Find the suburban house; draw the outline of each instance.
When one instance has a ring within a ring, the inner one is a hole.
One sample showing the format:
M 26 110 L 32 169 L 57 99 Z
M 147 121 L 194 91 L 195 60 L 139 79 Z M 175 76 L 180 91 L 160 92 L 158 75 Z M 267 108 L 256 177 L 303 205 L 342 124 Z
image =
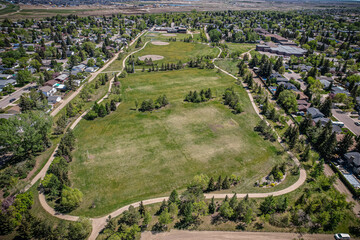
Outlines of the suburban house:
M 51 104 L 55 104 L 61 101 L 61 96 L 49 96 L 48 99 L 48 103 Z
M 345 154 L 344 155 L 345 160 L 347 163 L 352 169 L 354 173 L 359 174 L 360 172 L 360 153 L 358 152 L 349 152 Z
M 6 80 L 0 80 L 0 89 L 2 89 L 7 86 L 11 84 L 11 85 L 15 85 L 16 84 L 16 80 L 14 79 L 8 79 Z
M 305 100 L 297 100 L 298 108 L 299 111 L 303 112 L 307 112 L 307 110 L 311 105 L 312 104 Z
M 68 74 L 62 74 L 58 76 L 54 79 L 59 81 L 62 82 L 63 82 L 67 80 L 69 76 Z
M 44 87 L 40 87 L 39 90 L 40 91 L 46 96 L 48 97 L 51 96 L 57 91 L 56 88 L 55 88 L 48 86 L 42 86 Z
M 44 85 L 46 86 L 55 87 L 55 86 L 58 82 L 55 80 L 50 80 L 46 82 L 45 83 Z
M 326 116 L 322 113 L 321 113 L 319 109 L 312 107 L 311 107 L 307 109 L 307 114 L 310 114 L 312 117 L 312 119 L 320 118 L 324 118 Z

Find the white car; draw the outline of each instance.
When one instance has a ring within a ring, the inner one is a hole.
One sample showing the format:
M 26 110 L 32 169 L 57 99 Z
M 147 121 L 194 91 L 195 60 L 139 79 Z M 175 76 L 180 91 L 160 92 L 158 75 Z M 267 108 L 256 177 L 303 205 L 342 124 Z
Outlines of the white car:
M 350 239 L 350 235 L 349 234 L 341 233 L 337 233 L 339 234 L 335 234 L 334 237 L 336 240 L 349 239 Z

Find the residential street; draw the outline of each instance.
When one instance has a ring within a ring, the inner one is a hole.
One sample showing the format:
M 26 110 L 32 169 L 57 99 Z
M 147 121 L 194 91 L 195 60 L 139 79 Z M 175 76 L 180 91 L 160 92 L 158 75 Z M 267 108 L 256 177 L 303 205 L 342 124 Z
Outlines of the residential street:
M 13 102 L 19 99 L 22 94 L 25 93 L 29 92 L 28 88 L 36 86 L 36 83 L 31 83 L 19 89 L 13 93 L 9 95 L 4 97 L 4 98 L 0 100 L 0 108 L 3 109 L 7 107 L 10 103 L 11 98 L 12 99 L 16 99 Z
M 339 121 L 344 123 L 345 127 L 352 131 L 354 134 L 359 135 L 360 133 L 360 126 L 356 126 L 355 123 L 354 119 L 353 119 L 346 114 L 347 113 L 341 113 L 343 112 L 339 109 L 332 109 L 332 113 L 335 118 L 339 120 Z

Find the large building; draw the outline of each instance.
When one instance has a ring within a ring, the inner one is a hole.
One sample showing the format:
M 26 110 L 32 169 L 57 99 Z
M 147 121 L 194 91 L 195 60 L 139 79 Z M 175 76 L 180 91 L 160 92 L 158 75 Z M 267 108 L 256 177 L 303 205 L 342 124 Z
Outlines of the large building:
M 260 51 L 273 53 L 278 55 L 289 56 L 295 56 L 300 57 L 304 55 L 307 51 L 298 47 L 293 46 L 281 45 L 274 46 L 272 47 L 268 45 L 257 45 L 256 48 L 257 51 Z

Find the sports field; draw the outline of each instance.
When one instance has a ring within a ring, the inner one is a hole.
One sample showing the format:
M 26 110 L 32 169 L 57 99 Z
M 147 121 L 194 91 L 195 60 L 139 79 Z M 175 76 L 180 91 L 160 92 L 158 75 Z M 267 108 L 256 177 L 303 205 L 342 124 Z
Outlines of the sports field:
M 252 187 L 255 181 L 267 175 L 275 164 L 284 160 L 286 155 L 278 155 L 279 145 L 263 140 L 253 129 L 259 120 L 251 105 L 245 90 L 235 84 L 233 79 L 214 70 L 188 69 L 164 72 L 138 72 L 121 79 L 123 95 L 123 101 L 116 111 L 105 117 L 90 121 L 83 120 L 74 130 L 77 138 L 77 144 L 71 168 L 70 176 L 74 186 L 80 189 L 84 194 L 84 202 L 71 214 L 89 216 L 102 216 L 128 203 L 157 196 L 164 196 L 174 189 L 183 190 L 191 181 L 195 175 L 203 173 L 215 177 L 235 174 L 243 179 L 237 189 L 240 193 L 242 185 L 246 191 L 256 192 L 258 188 Z M 145 99 L 154 99 L 165 93 L 170 103 L 164 108 L 152 112 L 142 113 L 135 110 L 135 101 L 141 102 Z M 238 92 L 244 111 L 236 116 L 230 109 L 222 104 L 221 96 L 225 89 L 232 86 Z M 205 103 L 185 103 L 183 100 L 188 91 L 211 88 L 214 96 L 213 100 Z M 166 55 L 165 48 L 171 44 L 154 50 L 154 46 L 148 45 L 139 55 L 153 54 Z M 178 47 L 177 54 L 184 58 L 186 53 Z

